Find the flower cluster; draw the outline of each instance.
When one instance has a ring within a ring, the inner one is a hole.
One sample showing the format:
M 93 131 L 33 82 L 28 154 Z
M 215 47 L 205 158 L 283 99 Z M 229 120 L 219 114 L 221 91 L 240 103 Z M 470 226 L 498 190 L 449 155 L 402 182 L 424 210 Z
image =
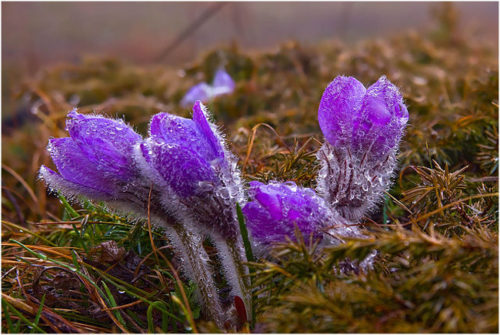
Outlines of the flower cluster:
M 105 203 L 112 209 L 124 214 L 144 218 L 149 214 L 152 222 L 164 227 L 177 255 L 184 274 L 197 283 L 198 296 L 205 315 L 222 328 L 229 321 L 234 324 L 235 310 L 223 308 L 214 280 L 214 275 L 202 242 L 209 237 L 215 244 L 232 297 L 243 299 L 248 319 L 252 315 L 245 256 L 236 211 L 237 204 L 241 203 L 253 243 L 262 251 L 275 242 L 284 241 L 286 236 L 293 238 L 296 228 L 304 235 L 326 244 L 342 243 L 342 237 L 363 237 L 356 225 L 362 216 L 375 205 L 389 185 L 396 162 L 396 152 L 408 119 L 408 112 L 396 87 L 383 77 L 367 89 L 352 77 L 337 77 L 326 89 L 321 100 L 318 114 L 319 124 L 327 140 L 317 154 L 322 167 L 317 180 L 317 191 L 300 187 L 292 182 L 271 182 L 267 185 L 256 181 L 250 182 L 247 200 L 241 181 L 236 159 L 227 149 L 223 138 L 214 124 L 210 122 L 208 111 L 199 100 L 194 103 L 192 120 L 165 113 L 156 114 L 151 120 L 148 138 L 143 138 L 121 120 L 108 119 L 97 115 L 83 115 L 73 111 L 69 113 L 66 125 L 70 137 L 50 139 L 48 149 L 58 173 L 42 165 L 40 175 L 50 188 L 72 198 L 84 197 Z M 234 83 L 225 71 L 219 70 L 212 86 L 203 83 L 196 86 L 185 96 L 184 103 L 234 90 Z M 371 262 L 374 255 L 370 255 L 365 262 Z
M 236 203 L 242 201 L 243 194 L 235 158 L 225 148 L 223 140 L 216 127 L 210 122 L 206 108 L 198 101 L 194 104 L 192 120 L 164 113 L 155 115 L 150 124 L 149 137 L 144 139 L 121 120 L 114 120 L 95 115 L 84 115 L 73 111 L 68 114 L 67 127 L 70 137 L 50 140 L 48 150 L 59 172 L 54 171 L 42 165 L 40 175 L 51 189 L 59 191 L 72 198 L 82 196 L 105 203 L 112 209 L 126 215 L 145 218 L 149 210 L 151 221 L 163 227 L 175 249 L 184 274 L 197 283 L 198 296 L 207 316 L 221 327 L 236 316 L 233 310 L 223 311 L 208 258 L 202 244 L 207 236 L 214 241 L 224 268 L 226 279 L 230 284 L 232 295 L 243 299 L 250 317 L 250 299 L 243 246 L 238 230 Z
M 251 182 L 250 195 L 252 199 L 243 209 L 255 242 L 265 244 L 282 240 L 285 235 L 292 237 L 295 224 L 305 236 L 311 235 L 320 240 L 326 231 L 331 235 L 362 236 L 355 226 L 366 212 L 374 207 L 390 184 L 391 177 L 396 164 L 396 152 L 408 119 L 408 113 L 398 89 L 383 76 L 374 84 L 367 89 L 355 78 L 338 76 L 326 89 L 321 100 L 318 113 L 319 124 L 327 141 L 318 152 L 317 156 L 322 166 L 317 179 L 318 196 L 313 190 L 300 188 L 287 182 L 266 185 Z

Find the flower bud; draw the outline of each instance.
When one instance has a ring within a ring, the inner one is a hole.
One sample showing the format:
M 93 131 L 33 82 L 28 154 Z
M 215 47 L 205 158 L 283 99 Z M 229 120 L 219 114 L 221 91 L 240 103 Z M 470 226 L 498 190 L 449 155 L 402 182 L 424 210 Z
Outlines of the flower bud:
M 125 124 L 123 120 L 114 120 L 95 115 L 81 115 L 74 110 L 69 113 L 66 125 L 70 136 L 65 138 L 54 138 L 49 141 L 48 151 L 60 174 L 44 166 L 40 170 L 40 177 L 46 181 L 50 188 L 61 190 L 66 196 L 73 197 L 81 194 L 95 200 L 115 200 L 121 198 L 128 188 L 139 176 L 132 159 L 134 145 L 142 140 L 141 136 L 134 132 L 132 128 Z
M 211 86 L 205 82 L 200 83 L 194 86 L 186 93 L 181 102 L 181 106 L 189 106 L 199 100 L 203 102 L 206 102 L 220 95 L 229 94 L 233 92 L 235 88 L 235 83 L 228 73 L 222 68 L 219 68 L 215 74 L 214 79 Z
M 238 227 L 236 217 L 236 202 L 242 199 L 239 175 L 234 158 L 224 147 L 223 139 L 218 133 L 215 126 L 211 125 L 207 119 L 205 107 L 198 100 L 193 109 L 193 120 L 165 113 L 154 115 L 150 125 L 150 138 L 139 145 L 136 154 L 144 175 L 153 180 L 163 190 L 164 198 L 163 204 L 166 210 L 172 213 L 184 212 L 196 222 L 227 237 L 235 237 L 238 233 Z
M 286 236 L 293 239 L 295 235 L 295 228 L 297 227 L 305 239 L 312 238 L 320 241 L 326 238 L 338 243 L 340 238 L 336 236 L 356 236 L 360 235 L 356 227 L 352 226 L 347 220 L 330 209 L 323 199 L 317 195 L 312 189 L 299 187 L 293 182 L 280 183 L 276 182 L 271 182 L 267 185 L 253 180 L 250 184 L 249 194 L 252 200 L 245 205 L 242 210 L 246 218 L 248 227 L 255 244 L 267 246 L 275 242 L 284 242 Z
M 349 220 L 357 221 L 383 197 L 383 192 L 389 188 L 393 171 L 396 166 L 396 155 L 409 115 L 399 90 L 384 76 L 367 89 L 355 78 L 339 76 L 326 88 L 320 103 L 318 114 L 319 124 L 327 141 L 318 152 L 317 156 L 322 166 L 318 178 L 318 190 L 328 202 Z

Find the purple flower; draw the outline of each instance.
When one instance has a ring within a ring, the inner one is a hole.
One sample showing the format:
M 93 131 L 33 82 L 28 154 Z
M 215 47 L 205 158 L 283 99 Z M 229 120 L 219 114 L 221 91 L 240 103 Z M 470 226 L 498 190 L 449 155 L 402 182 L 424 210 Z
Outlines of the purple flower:
M 235 88 L 235 83 L 229 75 L 225 70 L 221 68 L 216 73 L 213 80 L 212 85 L 210 85 L 204 82 L 198 84 L 189 89 L 181 101 L 181 105 L 186 107 L 191 105 L 198 100 L 206 102 L 220 95 L 229 94 L 233 92 Z
M 211 236 L 216 246 L 232 295 L 242 297 L 250 314 L 250 295 L 247 289 L 248 283 L 243 246 L 239 236 L 236 215 L 236 201 L 242 201 L 242 191 L 235 159 L 225 148 L 223 140 L 215 126 L 208 121 L 206 108 L 198 101 L 194 107 L 192 120 L 164 113 L 154 116 L 150 125 L 150 137 L 145 140 L 121 120 L 114 120 L 94 115 L 83 115 L 73 111 L 68 114 L 67 127 L 70 137 L 50 139 L 48 150 L 59 172 L 55 172 L 44 166 L 40 170 L 40 175 L 50 187 L 72 198 L 84 196 L 91 200 L 104 201 L 108 207 L 121 213 L 144 219 L 151 218 L 152 222 L 163 227 L 181 264 L 183 273 L 198 284 L 197 296 L 204 307 L 203 313 L 221 327 L 231 316 L 231 310 L 225 311 L 221 304 L 211 267 L 208 263 L 209 258 L 203 247 L 204 236 Z
M 247 289 L 248 281 L 246 277 L 244 250 L 240 235 L 236 212 L 236 203 L 244 200 L 236 159 L 225 147 L 224 142 L 215 125 L 209 122 L 207 110 L 199 100 L 194 104 L 192 120 L 165 113 L 155 115 L 150 124 L 150 138 L 136 146 L 135 156 L 141 171 L 145 177 L 149 178 L 160 190 L 161 203 L 165 211 L 173 216 L 183 225 L 200 236 L 210 236 L 218 251 L 226 278 L 232 289 L 232 295 L 241 297 L 250 313 L 250 296 Z
M 245 205 L 242 210 L 247 220 L 247 225 L 256 244 L 268 245 L 274 242 L 284 242 L 286 235 L 294 239 L 296 226 L 307 240 L 311 235 L 316 240 L 322 240 L 326 232 L 346 236 L 353 236 L 358 234 L 357 229 L 349 226 L 348 222 L 330 209 L 323 199 L 317 195 L 312 189 L 299 187 L 293 182 L 278 183 L 273 181 L 267 185 L 253 180 L 250 184 L 249 196 L 252 200 Z
M 353 130 L 353 120 L 359 113 L 362 107 L 362 101 L 366 91 L 365 87 L 358 81 L 355 78 L 339 76 L 331 83 L 328 86 L 323 94 L 320 104 L 318 114 L 318 119 L 320 127 L 325 137 L 330 144 L 336 146 L 340 146 L 349 145 L 351 141 Z
M 367 89 L 355 78 L 339 76 L 327 87 L 321 100 L 318 112 L 319 125 L 327 141 L 318 153 L 317 157 L 321 161 L 322 167 L 318 177 L 318 191 L 346 218 L 357 221 L 369 210 L 374 207 L 390 184 L 391 177 L 396 164 L 396 153 L 409 117 L 408 111 L 399 90 L 384 76 Z
M 218 231 L 225 236 L 236 236 L 238 229 L 235 210 L 236 202 L 243 199 L 239 176 L 234 157 L 225 149 L 222 137 L 218 132 L 216 127 L 207 120 L 208 111 L 198 100 L 193 107 L 193 118 L 189 119 L 165 113 L 155 115 L 150 124 L 150 137 L 139 145 L 135 155 L 143 173 L 161 187 L 164 197 L 164 207 L 171 212 L 177 212 L 181 207 L 192 216 L 197 223 Z
M 191 105 L 197 100 L 205 102 L 209 101 L 213 96 L 213 91 L 212 86 L 204 82 L 197 84 L 188 90 L 181 101 L 181 106 L 186 107 Z
M 222 68 L 219 68 L 215 74 L 214 79 L 212 83 L 212 86 L 214 90 L 216 95 L 223 94 L 228 94 L 233 92 L 235 88 L 235 83 L 228 73 Z
M 57 138 L 49 140 L 48 151 L 59 172 L 59 174 L 43 165 L 40 170 L 40 175 L 52 189 L 58 189 L 68 196 L 73 197 L 81 194 L 96 200 L 109 200 L 118 198 L 139 175 L 135 168 L 132 158 L 134 145 L 142 140 L 143 138 L 121 120 L 114 120 L 95 115 L 81 115 L 74 110 L 68 114 L 66 126 L 71 137 Z

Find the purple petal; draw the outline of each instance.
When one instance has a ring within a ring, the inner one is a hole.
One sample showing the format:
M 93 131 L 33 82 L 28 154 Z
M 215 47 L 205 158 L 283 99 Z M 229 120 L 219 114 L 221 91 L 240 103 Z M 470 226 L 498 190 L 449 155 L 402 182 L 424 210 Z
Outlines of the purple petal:
M 318 111 L 318 119 L 320 127 L 327 141 L 332 145 L 344 145 L 350 141 L 352 130 L 352 124 L 353 120 L 361 108 L 364 95 L 366 91 L 365 87 L 359 81 L 352 77 L 338 76 L 328 86 L 323 94 Z
M 94 200 L 102 201 L 113 200 L 113 195 L 108 193 L 109 190 L 100 190 L 77 183 L 69 181 L 56 172 L 47 167 L 42 165 L 40 169 L 40 178 L 45 181 L 49 188 L 59 191 L 67 197 L 73 198 L 82 195 Z
M 81 150 L 86 156 L 88 160 L 103 168 L 101 172 L 125 182 L 128 181 L 135 176 L 131 157 L 134 145 L 143 139 L 143 138 L 121 120 L 108 119 L 100 116 L 87 115 L 79 114 L 74 110 L 68 114 L 68 118 L 66 123 L 67 129 L 71 137 Z
M 247 219 L 247 225 L 252 226 L 251 231 L 257 230 L 259 224 L 267 221 L 272 219 L 268 211 L 258 202 L 251 201 L 247 203 L 242 210 L 244 214 Z M 257 231 L 256 234 L 259 235 Z
M 68 181 L 106 194 L 113 194 L 116 190 L 113 180 L 106 178 L 103 173 L 104 168 L 95 163 L 90 161 L 71 138 L 57 138 L 49 140 L 48 150 L 53 161 L 62 177 Z
M 203 82 L 194 86 L 190 89 L 188 91 L 185 95 L 181 101 L 181 106 L 187 107 L 194 103 L 195 101 L 200 100 L 205 102 L 212 98 L 213 94 L 211 86 L 204 82 Z
M 219 69 L 216 73 L 212 84 L 214 92 L 214 95 L 228 94 L 233 92 L 235 88 L 235 83 L 228 73 L 223 69 Z
M 150 126 L 150 133 L 153 139 L 163 141 L 166 143 L 174 144 L 189 148 L 196 152 L 209 162 L 215 159 L 217 156 L 212 144 L 214 134 L 209 132 L 209 137 L 206 136 L 193 120 L 166 113 L 161 113 L 155 115 L 152 119 Z
M 254 197 L 260 204 L 270 215 L 273 220 L 279 220 L 283 218 L 282 205 L 280 199 L 279 191 L 275 189 L 269 187 L 267 188 L 263 188 L 264 184 L 252 182 L 250 185 L 252 188 L 252 192 Z
M 314 238 L 318 239 L 322 238 L 322 230 L 328 219 L 328 209 L 325 204 L 323 199 L 317 196 L 311 189 L 301 188 L 297 187 L 294 183 L 271 183 L 267 185 L 253 181 L 250 185 L 250 196 L 255 199 L 249 202 L 244 206 L 243 211 L 247 219 L 247 224 L 251 232 L 254 239 L 258 242 L 266 244 L 285 240 L 285 236 L 294 237 L 295 226 L 297 226 L 304 236 L 307 237 L 312 234 Z
M 193 107 L 193 120 L 204 139 L 208 142 L 212 151 L 217 158 L 224 159 L 224 152 L 223 145 L 212 129 L 211 125 L 206 117 L 208 113 L 205 106 L 199 101 L 196 101 Z
M 148 146 L 147 146 L 146 142 L 141 142 L 140 145 L 140 151 L 142 154 L 146 162 L 146 163 L 150 164 L 152 159 L 151 157 L 152 153 L 152 151 L 150 151 Z
M 189 148 L 170 143 L 150 141 L 150 158 L 153 166 L 158 172 L 166 183 L 179 195 L 183 197 L 187 197 L 198 193 L 200 182 L 211 182 L 216 183 L 216 177 L 209 163 L 200 155 L 195 151 Z
M 383 75 L 376 83 L 369 87 L 363 100 L 363 104 L 360 113 L 354 121 L 353 140 L 355 150 L 360 151 L 366 151 L 369 147 L 372 154 L 376 157 L 381 157 L 398 144 L 408 120 L 408 112 L 398 89 Z

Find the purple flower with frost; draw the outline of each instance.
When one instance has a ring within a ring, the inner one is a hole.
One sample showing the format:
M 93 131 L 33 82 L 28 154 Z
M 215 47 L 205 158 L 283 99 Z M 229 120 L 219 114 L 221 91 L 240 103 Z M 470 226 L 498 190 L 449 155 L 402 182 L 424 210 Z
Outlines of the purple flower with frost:
M 72 199 L 83 196 L 96 201 L 103 201 L 110 208 L 124 214 L 146 219 L 148 204 L 151 210 L 151 219 L 154 224 L 162 226 L 173 245 L 184 274 L 197 283 L 198 297 L 203 307 L 203 312 L 221 328 L 232 315 L 222 308 L 206 252 L 203 247 L 202 226 L 206 230 L 211 218 L 214 223 L 211 227 L 212 232 L 219 232 L 215 239 L 234 295 L 242 297 L 249 308 L 249 297 L 246 287 L 243 249 L 230 218 L 235 216 L 235 202 L 243 199 L 239 187 L 239 175 L 232 157 L 224 148 L 222 139 L 213 125 L 208 122 L 203 106 L 197 103 L 192 121 L 165 114 L 158 114 L 151 123 L 151 137 L 145 141 L 121 120 L 115 120 L 96 115 L 82 115 L 73 110 L 69 113 L 66 124 L 70 137 L 51 139 L 47 148 L 59 172 L 58 173 L 44 166 L 40 168 L 40 176 L 51 189 L 60 191 Z M 153 193 L 149 202 L 149 190 Z M 207 217 L 201 216 L 202 211 Z
M 342 241 L 338 236 L 361 237 L 359 230 L 334 211 L 329 208 L 324 199 L 318 196 L 312 189 L 299 187 L 295 183 L 290 181 L 284 183 L 272 182 L 267 185 L 253 180 L 250 184 L 249 196 L 252 200 L 245 205 L 242 210 L 246 218 L 248 227 L 255 244 L 265 246 L 278 242 L 285 242 L 285 236 L 295 238 L 295 226 L 299 229 L 306 240 L 312 235 L 313 239 L 318 240 L 328 239 L 330 243 L 336 244 Z
M 205 82 L 203 82 L 198 84 L 189 89 L 181 101 L 181 105 L 185 107 L 193 104 L 198 100 L 206 102 L 220 95 L 229 94 L 233 92 L 235 88 L 235 83 L 228 73 L 221 67 L 215 74 L 214 79 L 211 86 Z
M 196 101 L 193 108 L 193 118 L 189 119 L 165 113 L 155 114 L 150 123 L 149 138 L 136 146 L 135 157 L 141 172 L 161 189 L 161 202 L 164 209 L 190 230 L 201 236 L 209 236 L 214 242 L 222 262 L 226 278 L 231 285 L 233 296 L 241 296 L 250 314 L 250 296 L 247 289 L 248 281 L 245 277 L 247 273 L 243 264 L 246 262 L 236 214 L 236 203 L 244 200 L 236 158 L 226 149 L 223 138 L 215 125 L 210 122 L 208 111 L 200 101 Z
M 48 185 L 52 189 L 61 191 L 65 195 L 72 198 L 82 195 L 98 201 L 113 201 L 131 197 L 136 194 L 136 190 L 132 190 L 130 186 L 138 180 L 139 175 L 132 158 L 134 147 L 143 138 L 121 120 L 114 120 L 95 115 L 86 115 L 80 114 L 73 110 L 68 115 L 66 127 L 70 137 L 62 138 L 54 138 L 49 140 L 48 151 L 59 172 L 58 173 L 45 166 L 41 166 L 40 176 Z
M 164 199 L 164 207 L 172 213 L 182 211 L 198 224 L 203 224 L 207 230 L 213 230 L 227 238 L 236 238 L 239 229 L 235 213 L 236 202 L 241 202 L 243 198 L 239 172 L 234 156 L 226 150 L 222 136 L 218 132 L 217 127 L 208 121 L 208 112 L 203 104 L 198 100 L 193 107 L 193 118 L 189 119 L 166 113 L 157 114 L 152 119 L 150 125 L 150 137 L 136 146 L 136 160 L 141 167 L 141 171 L 163 189 Z
M 66 122 L 66 129 L 69 133 L 70 137 L 50 139 L 47 149 L 58 171 L 56 172 L 47 167 L 42 165 L 40 169 L 40 178 L 45 181 L 50 189 L 59 191 L 70 199 L 76 199 L 82 196 L 94 201 L 104 202 L 107 207 L 124 215 L 129 215 L 136 218 L 146 218 L 151 181 L 143 176 L 134 159 L 135 146 L 142 144 L 143 138 L 122 120 L 110 119 L 99 115 L 81 114 L 74 109 L 68 115 Z M 159 201 L 158 190 L 153 187 L 150 205 L 151 213 L 151 219 L 155 222 L 161 222 L 163 226 L 173 224 L 173 218 L 163 210 Z
M 322 167 L 318 176 L 318 190 L 328 202 L 345 217 L 350 220 L 357 221 L 383 197 L 383 192 L 390 186 L 392 173 L 396 165 L 396 154 L 409 117 L 408 111 L 399 90 L 384 76 L 367 89 L 359 81 L 352 77 L 339 76 L 327 86 L 321 100 L 318 113 L 319 126 L 327 140 L 317 154 Z

